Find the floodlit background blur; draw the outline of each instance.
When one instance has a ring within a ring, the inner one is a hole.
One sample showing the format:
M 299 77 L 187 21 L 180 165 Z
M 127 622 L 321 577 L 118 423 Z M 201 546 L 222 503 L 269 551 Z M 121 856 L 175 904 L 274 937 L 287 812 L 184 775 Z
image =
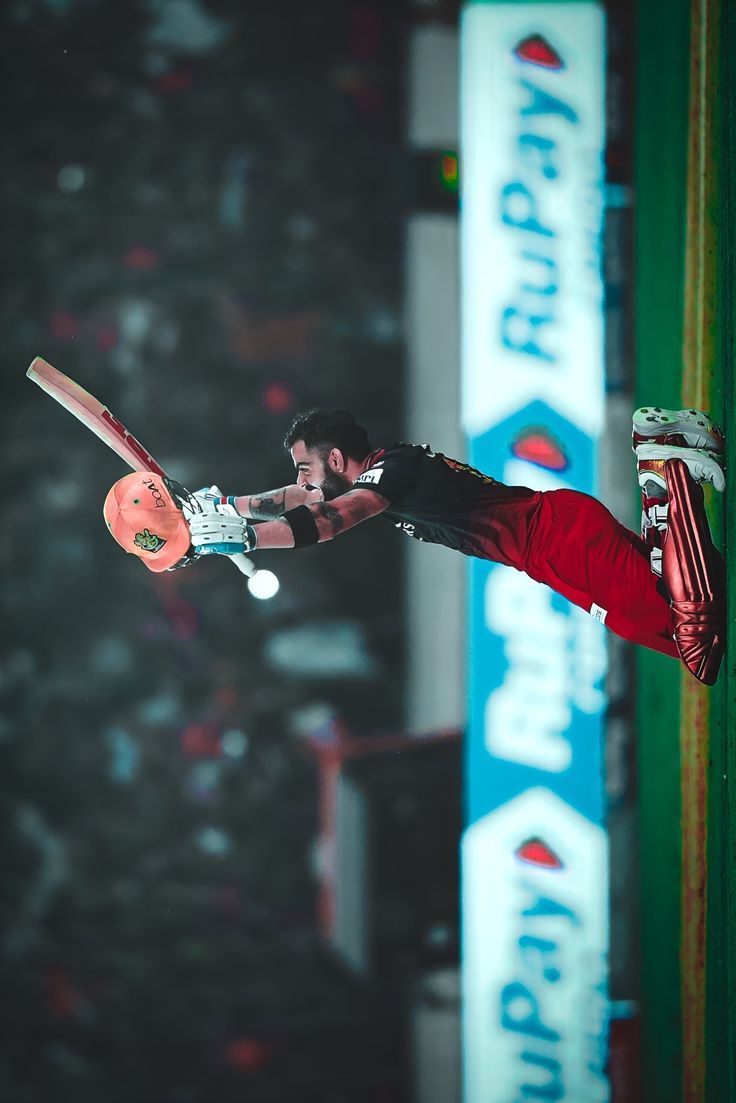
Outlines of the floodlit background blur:
M 442 724 L 438 742 L 415 757 L 401 742 L 407 736 L 402 538 L 383 522 L 319 550 L 260 556 L 282 585 L 271 600 L 255 600 L 229 562 L 211 560 L 190 571 L 157 577 L 120 552 L 104 529 L 100 509 L 108 488 L 128 468 L 23 375 L 33 355 L 42 355 L 106 403 L 169 471 L 192 488 L 215 482 L 227 493 L 263 491 L 292 481 L 292 465 L 280 442 L 295 413 L 317 404 L 347 405 L 380 445 L 404 432 L 403 254 L 406 211 L 428 191 L 406 148 L 408 34 L 428 16 L 439 35 L 456 32 L 457 6 L 329 1 L 271 4 L 226 0 L 12 0 L 2 5 L 4 282 L 2 299 L 4 419 L 2 726 L 3 916 L 0 1087 L 2 1103 L 301 1101 L 394 1103 L 411 1092 L 411 1003 L 423 971 L 457 967 L 460 795 L 458 734 Z M 344 814 L 371 818 L 370 869 L 351 868 L 356 916 L 345 918 L 333 893 L 337 790 Z M 455 972 L 425 998 L 458 1017 Z M 335 783 L 338 745 L 349 758 Z
M 476 0 L 5 0 L 0 7 L 2 206 L 2 644 L 0 648 L 0 1103 L 461 1103 L 463 1041 L 476 1071 L 464 1103 L 512 1098 L 592 1100 L 574 1092 L 557 1049 L 527 1053 L 527 1038 L 570 1041 L 578 1066 L 618 1103 L 724 1103 L 736 1093 L 733 955 L 725 935 L 736 917 L 728 780 L 736 771 L 733 661 L 706 701 L 681 682 L 677 663 L 624 645 L 584 618 L 557 651 L 533 631 L 485 674 L 476 655 L 475 686 L 489 693 L 509 667 L 587 713 L 596 735 L 575 745 L 577 797 L 599 808 L 595 860 L 571 881 L 585 906 L 564 951 L 523 926 L 528 916 L 560 916 L 547 896 L 508 919 L 511 882 L 556 885 L 537 837 L 500 872 L 489 838 L 459 875 L 469 773 L 503 829 L 504 773 L 469 714 L 468 656 L 487 628 L 467 600 L 467 562 L 452 551 L 411 542 L 380 518 L 320 548 L 257 555 L 280 584 L 271 596 L 253 594 L 229 562 L 215 559 L 156 576 L 111 541 L 100 515 L 106 491 L 128 468 L 23 375 L 39 354 L 104 401 L 173 476 L 193 489 L 216 482 L 226 494 L 264 491 L 290 483 L 294 469 L 280 442 L 297 412 L 320 405 L 348 406 L 378 446 L 410 439 L 464 460 L 459 374 L 470 352 L 459 307 L 510 275 L 493 255 L 483 256 L 481 287 L 460 281 L 463 176 L 459 89 L 473 62 L 460 57 L 461 23 L 471 8 L 499 51 L 526 66 L 521 80 L 561 61 L 549 44 L 562 4 L 503 4 L 513 34 Z M 594 384 L 605 415 L 591 470 L 596 492 L 626 524 L 639 527 L 628 420 L 636 404 L 708 405 L 719 419 L 733 407 L 733 260 L 717 243 L 735 223 L 736 16 L 725 0 L 610 0 L 569 21 L 571 53 L 561 60 L 579 112 L 606 132 L 566 151 L 584 197 L 569 240 L 590 246 L 601 340 Z M 550 181 L 553 143 L 540 134 L 484 151 L 486 168 L 519 150 Z M 461 1022 L 461 959 L 490 967 L 472 1014 Z M 541 470 L 557 428 L 534 423 L 527 454 L 503 455 Z M 481 898 L 488 922 L 463 941 L 460 914 Z M 491 220 L 482 205 L 465 245 L 482 251 Z M 562 782 L 519 761 L 518 788 Z M 546 21 L 546 37 L 516 28 L 521 8 Z M 481 55 L 478 130 L 491 118 Z M 708 499 L 719 543 L 735 537 Z M 529 254 L 519 247 L 516 271 L 523 291 Z M 507 1034 L 487 1063 L 490 1029 Z M 561 842 L 579 841 L 583 811 Z M 577 996 L 589 984 L 594 1023 Z M 533 332 L 549 319 L 525 316 Z

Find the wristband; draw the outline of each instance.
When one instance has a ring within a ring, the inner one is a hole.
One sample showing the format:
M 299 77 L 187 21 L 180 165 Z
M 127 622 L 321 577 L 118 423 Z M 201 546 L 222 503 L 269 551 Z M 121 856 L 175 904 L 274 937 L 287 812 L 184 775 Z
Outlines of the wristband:
M 318 529 L 312 512 L 308 506 L 301 505 L 283 513 L 283 518 L 290 526 L 294 539 L 294 547 L 298 548 L 316 544 L 319 540 Z
M 217 499 L 217 504 L 222 505 L 228 505 L 235 509 L 236 513 L 238 512 L 235 504 L 236 500 L 236 496 L 232 495 L 228 496 L 223 496 Z

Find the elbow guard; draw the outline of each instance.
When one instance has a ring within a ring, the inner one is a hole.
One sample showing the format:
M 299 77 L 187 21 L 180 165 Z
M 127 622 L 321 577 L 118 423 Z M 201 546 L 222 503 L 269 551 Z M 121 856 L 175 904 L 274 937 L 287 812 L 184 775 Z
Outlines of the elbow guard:
M 304 504 L 283 513 L 283 518 L 290 526 L 294 539 L 294 548 L 310 546 L 318 543 L 319 535 L 314 517 L 309 507 Z

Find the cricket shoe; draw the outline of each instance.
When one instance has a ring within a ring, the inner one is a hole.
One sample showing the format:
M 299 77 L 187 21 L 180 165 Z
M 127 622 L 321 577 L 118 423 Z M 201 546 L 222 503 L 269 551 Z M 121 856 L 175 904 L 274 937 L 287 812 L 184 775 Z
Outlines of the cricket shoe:
M 709 449 L 677 446 L 666 444 L 644 443 L 638 445 L 635 450 L 637 459 L 637 476 L 639 485 L 647 498 L 667 499 L 667 484 L 665 476 L 665 464 L 670 460 L 682 460 L 694 481 L 699 484 L 710 482 L 721 493 L 725 488 L 725 475 L 722 456 Z
M 685 447 L 710 450 L 721 455 L 724 450 L 724 435 L 720 428 L 706 412 L 694 409 L 672 410 L 656 407 L 644 407 L 635 411 L 632 420 L 632 447 L 635 452 L 641 444 L 665 444 L 677 447 Z

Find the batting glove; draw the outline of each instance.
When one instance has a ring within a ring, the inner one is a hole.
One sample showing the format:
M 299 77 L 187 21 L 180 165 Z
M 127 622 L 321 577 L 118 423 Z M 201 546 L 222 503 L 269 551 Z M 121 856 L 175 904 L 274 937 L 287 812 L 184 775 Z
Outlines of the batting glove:
M 234 504 L 235 499 L 233 496 L 227 497 L 223 496 L 221 490 L 215 485 L 195 491 L 192 496 L 204 514 L 213 515 L 239 516 Z
M 197 555 L 216 554 L 230 555 L 253 551 L 256 547 L 256 530 L 246 519 L 239 516 L 230 516 L 203 514 L 188 519 L 193 547 Z

